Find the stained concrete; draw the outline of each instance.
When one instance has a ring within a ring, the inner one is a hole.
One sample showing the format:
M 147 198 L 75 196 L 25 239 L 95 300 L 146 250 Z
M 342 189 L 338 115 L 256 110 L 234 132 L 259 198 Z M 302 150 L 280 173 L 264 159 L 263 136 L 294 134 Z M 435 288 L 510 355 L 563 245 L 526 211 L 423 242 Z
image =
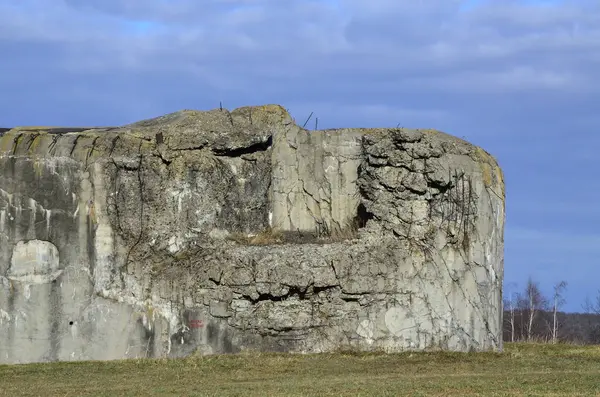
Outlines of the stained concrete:
M 347 129 L 308 131 L 298 126 L 281 106 L 269 105 L 232 110 L 182 111 L 121 127 L 91 128 L 19 127 L 0 133 L 0 335 L 0 363 L 185 356 L 191 354 L 233 353 L 248 350 L 303 352 L 322 352 L 343 349 L 396 351 L 438 349 L 461 351 L 501 350 L 504 209 L 505 193 L 502 173 L 495 160 L 484 150 L 440 131 L 397 129 Z

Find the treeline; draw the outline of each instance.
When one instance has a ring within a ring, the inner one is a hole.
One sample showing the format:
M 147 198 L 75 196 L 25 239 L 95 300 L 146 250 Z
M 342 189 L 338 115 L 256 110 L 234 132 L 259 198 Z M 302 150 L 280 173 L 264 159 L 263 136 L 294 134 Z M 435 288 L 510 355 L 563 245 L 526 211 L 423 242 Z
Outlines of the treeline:
M 542 293 L 538 283 L 529 278 L 524 289 L 520 291 L 504 290 L 504 320 L 503 337 L 505 342 L 519 342 L 523 341 L 556 343 L 561 342 L 584 344 L 600 344 L 600 290 L 594 300 L 587 299 L 582 306 L 583 313 L 566 313 L 561 311 L 561 307 L 565 304 L 564 293 L 567 287 L 567 283 L 563 281 L 553 285 L 552 296 L 546 296 Z

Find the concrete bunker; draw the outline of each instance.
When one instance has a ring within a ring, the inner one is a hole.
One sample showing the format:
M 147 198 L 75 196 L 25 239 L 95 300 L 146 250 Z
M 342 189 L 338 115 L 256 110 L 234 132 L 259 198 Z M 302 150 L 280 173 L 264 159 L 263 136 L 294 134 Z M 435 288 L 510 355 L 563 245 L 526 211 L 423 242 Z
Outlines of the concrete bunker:
M 327 352 L 341 349 L 398 351 L 436 349 L 459 351 L 501 350 L 504 207 L 504 184 L 498 163 L 482 149 L 440 131 L 391 128 L 308 131 L 297 125 L 281 106 L 267 105 L 232 110 L 182 111 L 121 127 L 83 129 L 23 127 L 7 130 L 0 138 L 0 211 L 5 215 L 0 236 L 0 332 L 4 335 L 0 363 L 18 362 L 184 356 L 245 351 Z M 17 336 L 22 334 L 37 342 L 24 345 Z M 36 203 L 36 211 L 26 209 L 29 203 Z

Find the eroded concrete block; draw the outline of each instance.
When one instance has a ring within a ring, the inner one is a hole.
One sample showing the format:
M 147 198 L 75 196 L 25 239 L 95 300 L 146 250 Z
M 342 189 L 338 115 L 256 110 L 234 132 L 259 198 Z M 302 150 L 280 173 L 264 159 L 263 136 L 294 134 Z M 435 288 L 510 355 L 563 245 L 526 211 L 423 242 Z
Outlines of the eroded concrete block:
M 504 180 L 496 161 L 482 149 L 439 131 L 399 129 L 348 129 L 309 131 L 299 128 L 281 106 L 269 105 L 233 110 L 183 111 L 117 128 L 84 130 L 17 128 L 0 135 L 0 335 L 0 363 L 180 356 L 253 350 L 303 352 L 322 352 L 343 349 L 398 351 L 432 349 L 463 351 L 501 350 L 504 208 Z

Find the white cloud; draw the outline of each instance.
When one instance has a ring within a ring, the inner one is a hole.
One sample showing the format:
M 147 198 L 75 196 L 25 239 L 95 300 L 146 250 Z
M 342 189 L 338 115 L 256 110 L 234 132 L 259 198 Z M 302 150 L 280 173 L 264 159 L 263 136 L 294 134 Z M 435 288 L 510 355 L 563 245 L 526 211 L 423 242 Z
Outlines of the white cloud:
M 310 73 L 337 64 L 330 69 L 369 74 L 401 72 L 424 78 L 431 74 L 448 72 L 455 83 L 447 88 L 455 89 L 459 82 L 468 83 L 470 72 L 479 73 L 478 85 L 483 79 L 490 88 L 498 84 L 502 92 L 507 88 L 503 79 L 532 78 L 531 74 L 542 74 L 537 79 L 559 88 L 570 82 L 569 73 L 579 72 L 581 81 L 587 77 L 580 60 L 595 59 L 600 43 L 600 13 L 598 8 L 588 9 L 573 3 L 542 7 L 524 5 L 512 2 L 477 7 L 468 12 L 461 11 L 461 1 L 378 0 L 374 1 L 340 0 L 336 2 L 302 1 L 173 1 L 67 1 L 54 3 L 52 7 L 39 0 L 10 1 L 0 7 L 4 39 L 23 39 L 44 42 L 50 41 L 93 49 L 95 53 L 107 55 L 126 51 L 143 65 L 145 61 L 162 59 L 167 71 L 170 63 L 163 58 L 176 56 L 172 61 L 192 63 L 211 57 L 213 61 L 237 59 L 252 73 L 259 74 L 262 66 L 270 61 L 295 74 L 299 69 Z M 132 33 L 131 26 L 145 21 L 147 28 L 137 34 Z M 125 66 L 132 63 L 126 59 L 122 59 Z
M 131 80 L 134 88 L 142 75 L 153 74 L 153 83 L 167 85 L 176 77 L 189 79 L 189 96 L 198 84 L 211 89 L 205 93 L 212 101 L 234 97 L 256 101 L 266 97 L 310 108 L 315 103 L 335 103 L 337 107 L 370 109 L 368 116 L 356 111 L 361 117 L 385 117 L 380 108 L 413 109 L 414 117 L 407 122 L 421 121 L 419 114 L 441 114 L 458 119 L 464 110 L 458 106 L 482 106 L 481 96 L 486 96 L 488 118 L 509 111 L 515 96 L 525 94 L 536 97 L 528 102 L 539 110 L 565 100 L 566 95 L 599 95 L 600 85 L 596 77 L 600 55 L 600 7 L 586 0 L 531 4 L 508 0 L 481 1 L 465 8 L 470 1 L 454 0 L 331 0 L 327 1 L 299 0 L 282 1 L 268 0 L 193 1 L 189 0 L 67 0 L 50 3 L 40 0 L 14 0 L 0 3 L 0 48 L 18 48 L 27 51 L 8 65 L 14 67 L 20 62 L 44 64 L 47 73 L 86 75 L 88 81 L 97 76 L 119 76 Z M 591 111 L 581 112 L 573 102 L 574 119 L 594 117 Z M 11 74 L 12 79 L 23 79 L 22 85 L 27 86 L 26 74 Z M 158 109 L 162 98 L 156 98 Z
M 600 100 L 600 4 L 595 0 L 530 1 L 520 0 L 51 0 L 0 0 L 0 98 L 0 122 L 2 127 L 18 124 L 122 124 L 184 108 L 216 108 L 221 100 L 226 107 L 275 102 L 288 107 L 301 124 L 312 111 L 322 129 L 339 126 L 388 126 L 431 127 L 468 138 L 496 155 L 504 169 L 507 185 L 507 273 L 514 279 L 529 271 L 551 270 L 547 278 L 583 280 L 586 276 L 570 271 L 566 264 L 580 263 L 580 272 L 593 271 L 600 238 L 591 232 L 594 216 L 585 217 L 586 208 L 594 208 L 600 191 L 595 148 L 600 146 L 598 107 Z M 574 210 L 553 209 L 555 202 Z M 564 228 L 563 234 L 540 232 Z

